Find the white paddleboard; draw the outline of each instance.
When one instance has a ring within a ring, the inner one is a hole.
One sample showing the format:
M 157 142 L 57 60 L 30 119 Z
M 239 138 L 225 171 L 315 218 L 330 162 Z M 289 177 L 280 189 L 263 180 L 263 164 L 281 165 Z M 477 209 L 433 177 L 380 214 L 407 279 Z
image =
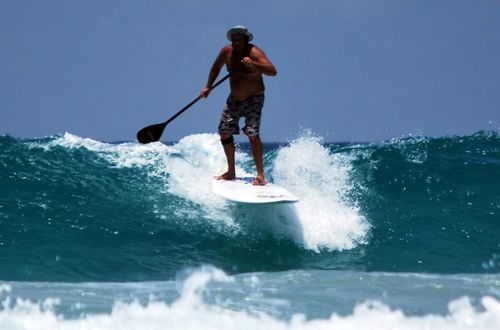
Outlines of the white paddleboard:
M 294 203 L 300 201 L 297 197 L 284 188 L 268 182 L 265 186 L 252 185 L 253 178 L 249 177 L 239 177 L 234 180 L 218 180 L 214 178 L 212 184 L 212 192 L 230 201 L 238 203 L 249 204 L 259 204 L 282 203 Z

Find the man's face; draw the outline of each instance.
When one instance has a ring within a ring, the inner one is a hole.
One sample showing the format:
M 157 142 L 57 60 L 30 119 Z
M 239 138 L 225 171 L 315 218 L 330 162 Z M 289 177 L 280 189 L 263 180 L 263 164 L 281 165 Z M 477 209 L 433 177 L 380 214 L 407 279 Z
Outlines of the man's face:
M 238 51 L 240 51 L 244 49 L 246 42 L 244 36 L 240 34 L 233 34 L 231 38 L 233 48 Z

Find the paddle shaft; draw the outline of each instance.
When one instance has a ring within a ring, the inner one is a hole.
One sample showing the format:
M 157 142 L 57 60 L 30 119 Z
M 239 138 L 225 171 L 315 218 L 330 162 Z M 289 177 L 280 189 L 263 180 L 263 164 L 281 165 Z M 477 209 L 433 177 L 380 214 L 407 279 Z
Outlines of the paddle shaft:
M 183 108 L 180 110 L 165 122 L 164 121 L 165 126 L 169 124 L 172 121 L 177 118 L 177 117 L 188 109 L 203 97 L 203 96 L 200 95 L 187 105 Z M 215 88 L 223 82 L 229 77 L 231 73 L 228 73 L 227 75 L 222 78 L 217 82 L 210 88 L 211 90 Z
M 200 95 L 192 101 L 187 105 L 176 113 L 176 114 L 171 117 L 165 122 L 165 126 L 167 126 L 171 121 L 180 116 L 180 114 L 181 114 L 188 109 L 194 104 L 204 97 Z M 230 73 L 229 73 L 226 75 L 213 85 L 210 89 L 213 89 L 218 86 L 232 74 Z
M 192 101 L 190 103 L 180 110 L 166 121 L 162 123 L 148 126 L 140 130 L 137 134 L 137 138 L 140 143 L 148 143 L 158 141 L 163 133 L 164 128 L 172 121 L 175 119 L 203 97 L 204 96 L 200 95 Z M 213 85 L 209 88 L 212 90 L 226 80 L 232 73 L 228 73 L 227 75 L 222 78 L 217 82 Z

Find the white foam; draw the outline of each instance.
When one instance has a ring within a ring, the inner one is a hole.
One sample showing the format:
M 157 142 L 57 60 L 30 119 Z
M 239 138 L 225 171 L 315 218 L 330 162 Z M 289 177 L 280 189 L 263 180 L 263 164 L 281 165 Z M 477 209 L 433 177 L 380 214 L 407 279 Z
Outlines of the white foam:
M 177 143 L 172 146 L 173 155 L 162 165 L 166 173 L 169 173 L 168 186 L 168 192 L 175 195 L 186 199 L 203 206 L 204 213 L 203 216 L 212 221 L 222 222 L 233 227 L 237 225 L 227 208 L 228 204 L 224 199 L 212 193 L 211 189 L 213 177 L 226 171 L 227 169 L 227 164 L 223 149 L 220 143 L 220 137 L 216 134 L 196 134 L 184 137 Z M 236 163 L 236 175 L 248 175 L 238 164 L 248 160 L 248 156 L 244 153 L 237 151 L 235 155 Z
M 211 180 L 214 175 L 225 171 L 227 167 L 223 150 L 220 145 L 220 137 L 216 134 L 196 134 L 185 137 L 170 147 L 159 142 L 144 144 L 130 143 L 110 144 L 76 136 L 66 132 L 61 136 L 48 143 L 43 144 L 39 143 L 35 146 L 49 149 L 55 146 L 62 146 L 68 148 L 84 148 L 94 152 L 100 157 L 108 161 L 115 167 L 124 168 L 137 166 L 142 167 L 153 167 L 149 174 L 163 175 L 166 179 L 168 175 L 168 191 L 177 195 L 191 200 L 198 203 L 204 203 L 210 197 L 209 190 Z M 238 162 L 246 161 L 249 157 L 237 151 L 236 156 Z M 237 175 L 246 174 L 241 168 L 237 166 Z
M 9 285 L 5 284 L 0 284 L 0 294 L 5 293 L 3 292 L 8 293 L 12 292 L 11 291 L 11 287 Z
M 127 143 L 113 144 L 96 141 L 89 138 L 83 138 L 67 132 L 62 135 L 48 142 L 37 141 L 29 144 L 30 148 L 41 148 L 45 150 L 50 150 L 55 147 L 64 147 L 70 149 L 84 148 L 95 153 L 96 156 L 110 163 L 111 167 L 122 168 L 156 166 L 163 161 L 166 156 L 170 154 L 172 148 L 159 142 L 147 144 Z
M 342 316 L 334 312 L 327 319 L 306 319 L 304 315 L 299 313 L 293 315 L 290 320 L 283 320 L 258 311 L 233 310 L 230 306 L 222 307 L 218 304 L 211 304 L 206 302 L 203 295 L 210 281 L 232 281 L 232 279 L 220 270 L 210 267 L 204 267 L 187 278 L 182 287 L 180 297 L 170 304 L 152 300 L 145 304 L 137 302 L 117 302 L 109 313 L 82 315 L 76 319 L 66 319 L 54 312 L 54 305 L 58 304 L 58 300 L 50 299 L 40 305 L 24 300 L 18 299 L 13 303 L 4 303 L 0 313 L 0 329 L 16 330 L 21 329 L 138 329 L 232 329 L 251 330 L 260 329 L 279 330 L 312 329 L 316 330 L 327 329 L 431 329 L 479 329 L 483 330 L 498 329 L 500 325 L 500 300 L 485 295 L 481 300 L 482 310 L 475 309 L 467 297 L 452 301 L 448 304 L 448 313 L 444 315 L 407 316 L 400 310 L 391 308 L 377 301 L 365 302 L 356 305 L 350 315 Z
M 346 197 L 351 188 L 349 184 L 349 175 L 352 159 L 346 154 L 331 154 L 321 143 L 321 139 L 307 136 L 298 139 L 279 151 L 273 165 L 273 177 L 276 183 L 289 189 L 301 199 L 295 206 L 302 228 L 305 247 L 316 250 L 321 248 L 334 249 L 349 249 L 354 247 L 358 244 L 364 242 L 369 226 L 366 220 L 360 213 L 355 204 Z
M 224 169 L 225 157 L 219 141 L 219 137 L 214 134 L 197 134 L 185 137 L 173 146 L 173 150 L 182 157 L 172 157 L 164 164 L 166 172 L 170 174 L 169 181 L 169 192 L 188 199 L 200 204 L 207 205 L 222 203 L 221 199 L 214 196 L 211 192 L 211 186 L 212 178 L 221 168 Z

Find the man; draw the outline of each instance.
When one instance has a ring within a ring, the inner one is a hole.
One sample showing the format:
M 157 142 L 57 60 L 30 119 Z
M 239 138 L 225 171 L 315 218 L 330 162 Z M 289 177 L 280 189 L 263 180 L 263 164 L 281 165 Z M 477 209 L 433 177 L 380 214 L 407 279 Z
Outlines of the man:
M 266 181 L 263 166 L 263 145 L 260 139 L 259 134 L 261 113 L 264 102 L 264 94 L 265 88 L 262 75 L 275 76 L 277 72 L 274 66 L 259 47 L 249 43 L 254 38 L 245 26 L 236 26 L 227 31 L 227 37 L 232 43 L 223 47 L 216 58 L 210 70 L 206 86 L 201 90 L 200 95 L 206 97 L 210 94 L 210 89 L 224 64 L 230 73 L 230 87 L 231 91 L 227 99 L 221 118 L 218 130 L 227 160 L 228 171 L 216 178 L 220 180 L 235 180 L 235 148 L 233 134 L 239 134 L 240 130 L 238 124 L 241 117 L 245 117 L 245 125 L 242 130 L 244 134 L 248 136 L 257 171 L 257 175 L 251 183 L 255 185 L 266 185 Z

